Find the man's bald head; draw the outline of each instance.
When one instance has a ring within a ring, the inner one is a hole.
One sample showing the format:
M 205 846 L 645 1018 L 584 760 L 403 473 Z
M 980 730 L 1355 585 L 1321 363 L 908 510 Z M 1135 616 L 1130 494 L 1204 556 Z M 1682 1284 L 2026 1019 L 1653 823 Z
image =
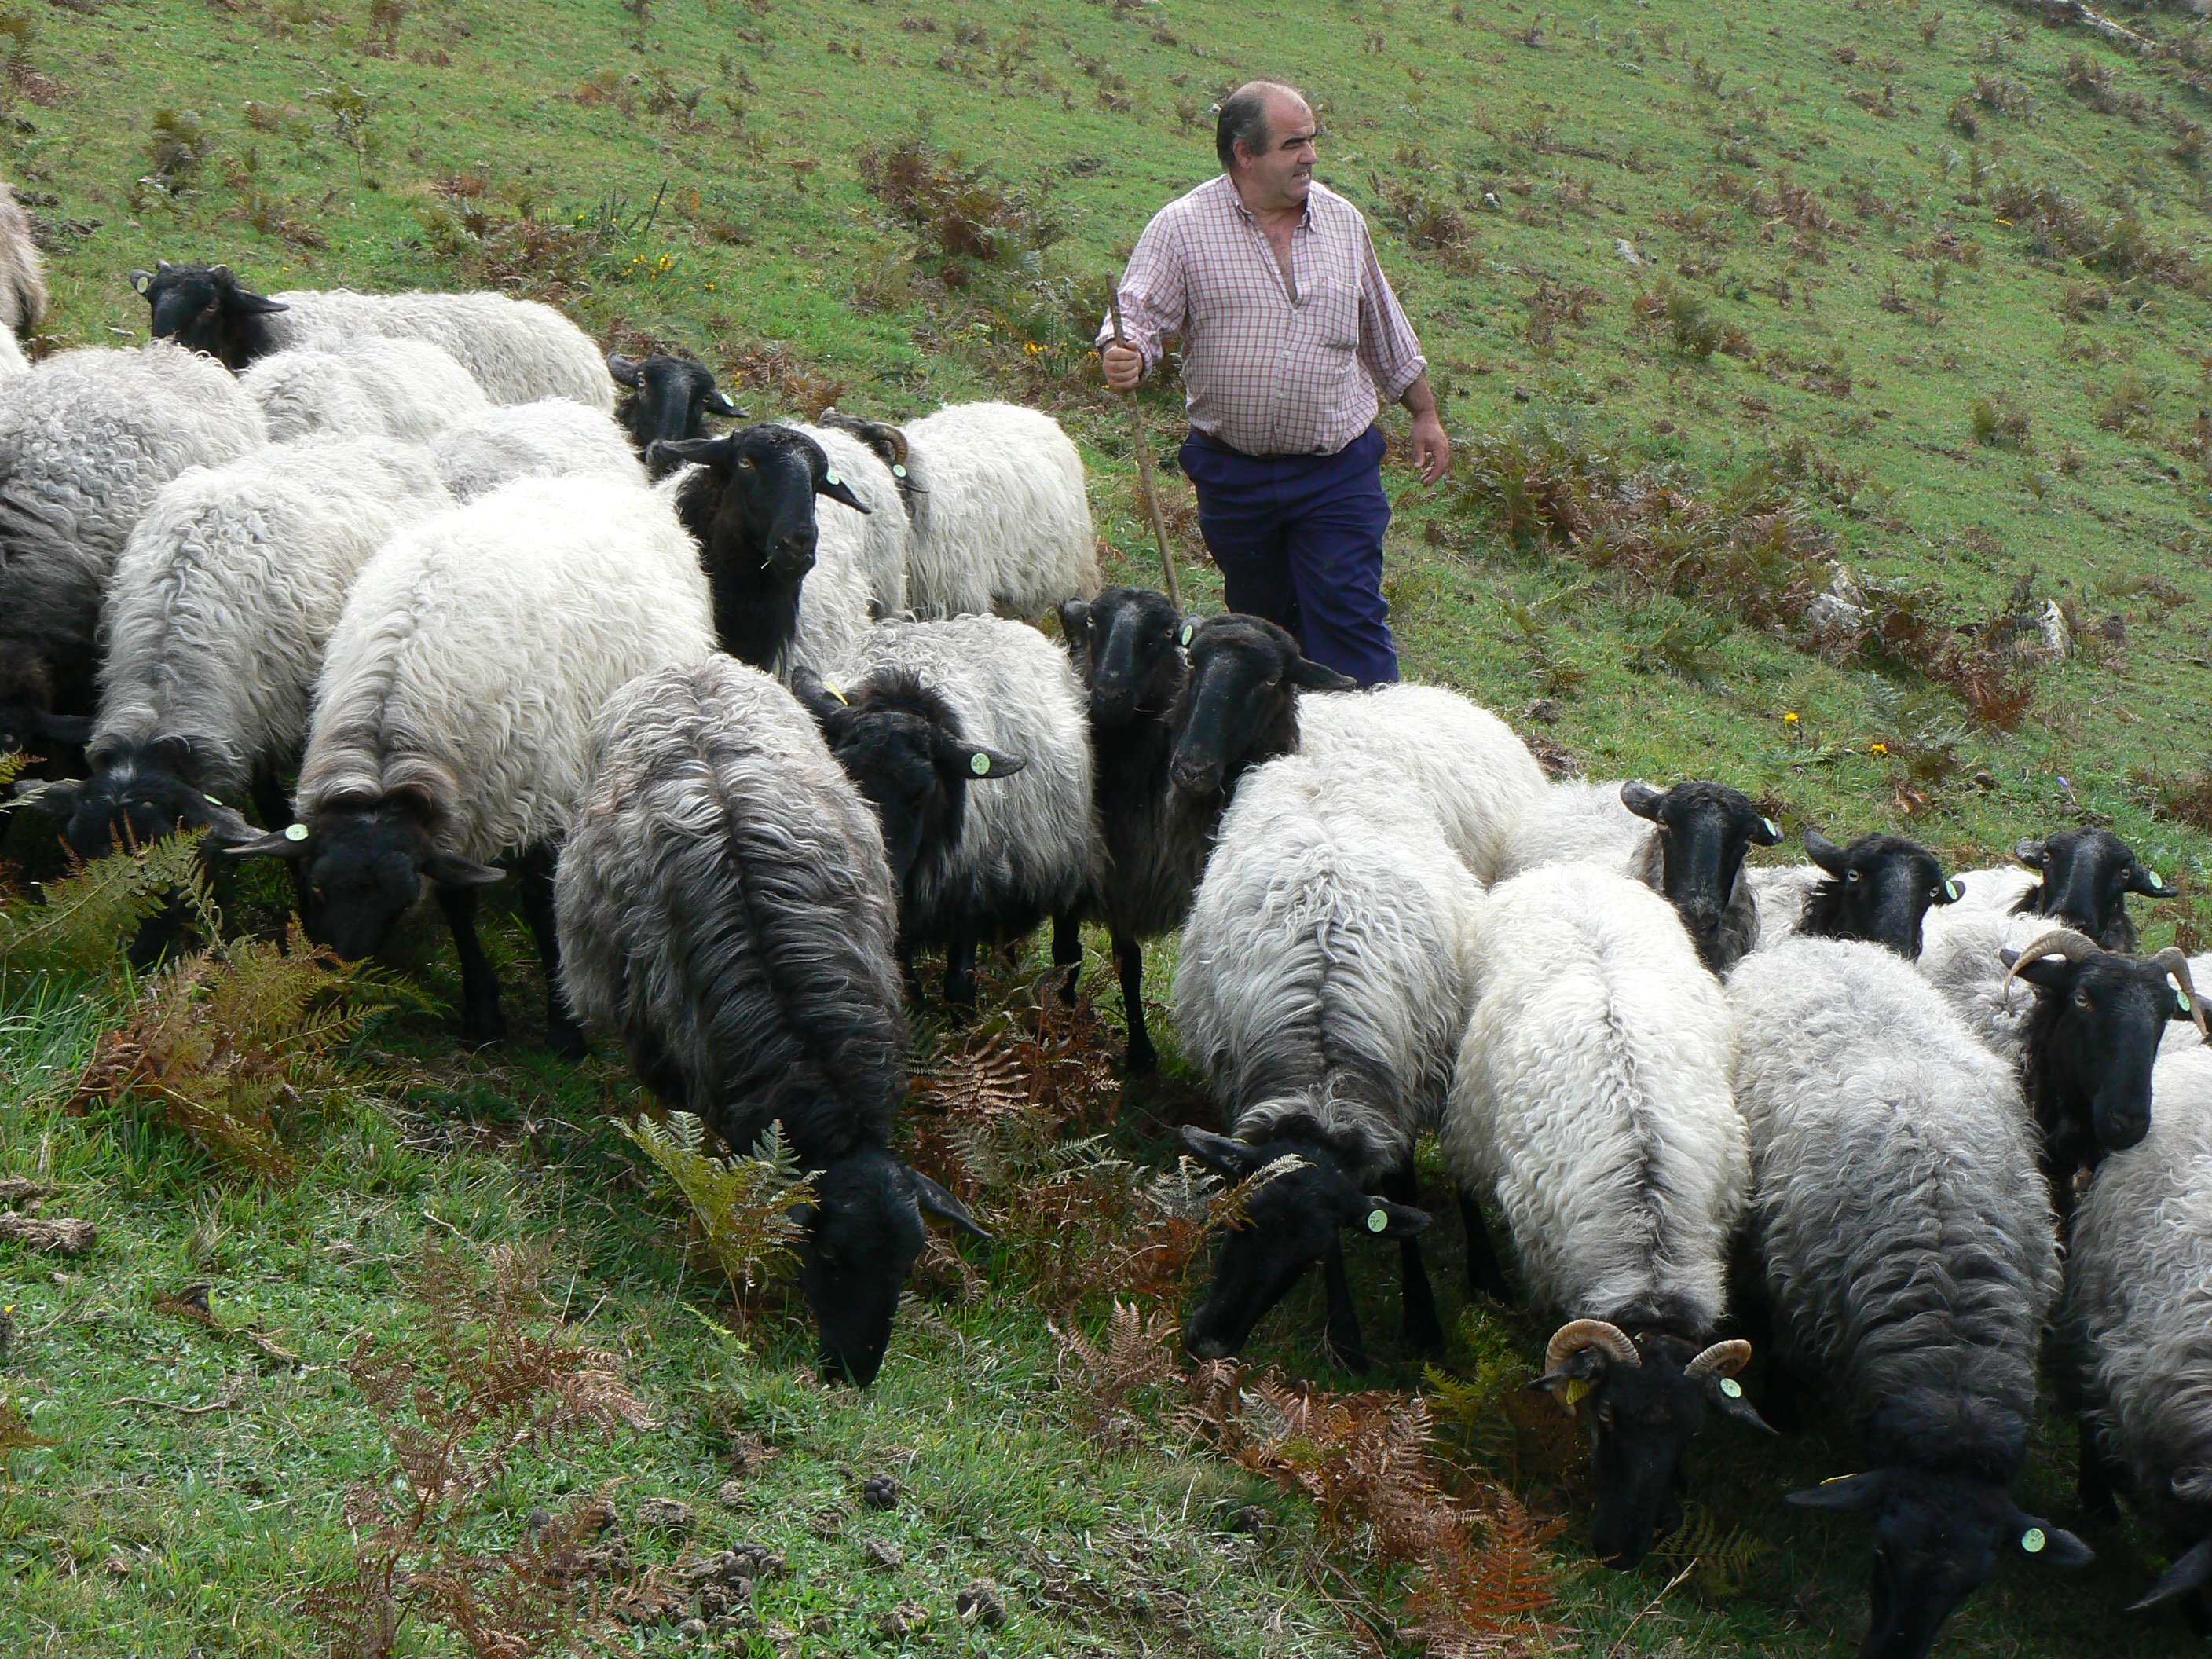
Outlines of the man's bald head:
M 1259 78 L 1239 86 L 1221 105 L 1217 125 L 1217 153 L 1224 171 L 1235 173 L 1237 144 L 1242 143 L 1251 156 L 1266 155 L 1278 127 L 1311 120 L 1311 111 L 1301 93 L 1287 83 Z

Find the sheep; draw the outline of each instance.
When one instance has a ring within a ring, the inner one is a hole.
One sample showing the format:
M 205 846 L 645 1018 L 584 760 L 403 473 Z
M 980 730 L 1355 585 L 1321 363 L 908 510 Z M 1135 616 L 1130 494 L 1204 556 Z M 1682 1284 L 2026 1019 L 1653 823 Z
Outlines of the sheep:
M 742 419 L 744 412 L 717 386 L 714 373 L 695 362 L 666 355 L 655 355 L 639 360 L 611 352 L 605 360 L 609 372 L 622 392 L 614 416 L 641 457 L 657 442 L 695 440 L 710 436 L 706 415 Z
M 345 958 L 376 956 L 429 880 L 453 933 L 463 979 L 463 1040 L 480 1045 L 503 1035 L 498 980 L 475 931 L 477 889 L 502 878 L 487 860 L 512 853 L 522 864 L 521 905 L 546 969 L 549 1041 L 558 1054 L 580 1057 L 586 1042 L 551 988 L 558 975 L 549 865 L 590 782 L 592 719 L 605 697 L 640 673 L 702 658 L 713 643 L 706 580 L 665 490 L 572 477 L 526 480 L 437 515 L 393 538 L 358 576 L 326 649 L 295 796 L 296 823 L 229 850 L 295 860 L 317 896 L 309 930 Z
M 3 345 L 13 346 L 15 337 L 28 338 L 43 318 L 48 307 L 48 291 L 42 260 L 31 220 L 12 186 L 0 184 L 0 331 L 9 337 Z
M 611 414 L 616 391 L 598 346 L 551 307 L 486 291 L 375 295 L 343 290 L 293 291 L 266 297 L 246 289 L 228 266 L 159 262 L 156 270 L 134 272 L 132 285 L 149 303 L 151 335 L 211 356 L 235 374 L 270 353 L 295 346 L 322 347 L 361 334 L 420 339 L 446 350 L 471 372 L 492 402 L 518 405 L 559 397 Z
M 1641 882 L 1598 865 L 1571 863 L 1535 870 L 1492 887 L 1483 911 L 1474 1007 L 1458 1053 L 1438 1143 L 1460 1185 L 1473 1288 L 1507 1295 L 1477 1196 L 1487 1191 L 1504 1211 L 1533 1300 L 1566 1318 L 1547 1343 L 1540 1387 L 1568 1409 L 1589 1398 L 1598 1499 L 1592 1541 L 1601 1559 L 1632 1567 L 1678 1512 L 1681 1462 L 1711 1409 L 1764 1428 L 1732 1378 L 1750 1357 L 1748 1342 L 1710 1340 L 1724 1309 L 1728 1242 L 1747 1204 L 1750 1170 L 1745 1125 L 1729 1091 L 1737 1036 L 1728 1003 L 1666 901 Z
M 1401 1242 L 1407 1341 L 1424 1352 L 1441 1349 L 1443 1336 L 1417 1240 L 1430 1221 L 1419 1207 L 1413 1142 L 1439 1115 L 1470 1001 L 1482 890 L 1449 843 L 1437 813 L 1381 764 L 1296 754 L 1273 760 L 1247 773 L 1225 812 L 1184 932 L 1176 986 L 1176 1012 L 1188 1057 L 1206 1073 L 1232 1138 L 1185 1129 L 1183 1146 L 1232 1182 L 1286 1159 L 1219 1247 L 1209 1294 L 1188 1322 L 1185 1338 L 1194 1356 L 1218 1360 L 1239 1352 L 1260 1319 L 1317 1262 L 1328 1290 L 1328 1347 L 1347 1369 L 1366 1370 L 1367 1355 L 1345 1281 L 1339 1230 L 1353 1227 Z
M 2058 1285 L 2053 1211 L 2034 1170 L 2017 1080 L 1902 960 L 1871 943 L 1800 937 L 1762 953 L 1732 975 L 1727 993 L 1740 1026 L 1735 1096 L 1749 1124 L 1754 1172 L 1753 1231 L 1786 1361 L 1838 1384 L 1867 1445 L 1870 1469 L 1791 1496 L 1798 1505 L 1873 1515 L 1878 1540 L 1865 1655 L 1924 1656 L 1952 1610 L 2014 1550 L 2069 1566 L 2090 1559 L 2081 1540 L 2016 1508 L 2008 1490 L 2020 1474 L 2035 1407 L 2037 1343 Z
M 563 989 L 583 1021 L 623 1037 L 640 1076 L 669 1104 L 692 1112 L 732 1147 L 749 1151 L 778 1122 L 814 1189 L 798 1247 L 802 1290 L 818 1324 L 823 1375 L 866 1387 L 881 1369 L 902 1283 L 924 1241 L 923 1212 L 989 1238 L 951 1194 L 897 1160 L 888 1149 L 896 1111 L 905 1093 L 906 1025 L 892 951 L 896 907 L 876 817 L 831 757 L 809 715 L 772 679 L 714 653 L 642 676 L 614 692 L 597 721 L 601 760 L 561 856 L 556 885 Z
M 2179 890 L 2165 885 L 2155 872 L 2144 866 L 2124 841 L 2106 830 L 2079 828 L 2063 830 L 2042 841 L 2024 840 L 2015 848 L 2015 857 L 2040 878 L 2014 906 L 2017 913 L 2050 918 L 2083 933 L 2105 950 L 2131 954 L 2137 950 L 2137 935 L 2124 900 L 2130 892 L 2157 899 L 2176 898 Z
M 1176 929 L 1188 912 L 1221 813 L 1243 770 L 1298 747 L 1297 691 L 1349 688 L 1355 682 L 1304 659 L 1288 633 L 1255 617 L 1231 617 L 1190 624 L 1157 592 L 1118 586 L 1060 607 L 1063 640 L 1089 692 L 1089 725 L 1103 857 L 1085 912 L 1107 927 L 1119 975 L 1127 1035 L 1124 1066 L 1130 1075 L 1150 1075 L 1158 1066 L 1142 1005 L 1143 941 Z M 1188 764 L 1178 782 L 1173 760 L 1186 743 Z
M 710 439 L 655 443 L 646 461 L 656 474 L 688 466 L 678 486 L 679 508 L 713 580 L 716 629 L 723 650 L 753 665 L 784 677 L 797 664 L 823 672 L 855 646 L 873 620 L 903 611 L 902 513 L 890 472 L 847 433 L 763 422 Z M 822 511 L 817 495 L 835 504 Z
M 2205 1385 L 2212 1373 L 2212 1055 L 2200 1048 L 2160 1060 L 2153 1079 L 2157 1109 L 2144 1140 L 2106 1159 L 2088 1184 L 2074 1218 L 2057 1344 L 2083 1406 L 2082 1500 L 2086 1508 L 2109 1508 L 2111 1475 L 2124 1477 L 2148 1521 L 2158 1528 L 2175 1558 L 2170 1568 L 2133 1607 L 2141 1609 L 2178 1601 L 2197 1635 L 2212 1630 L 2212 1398 Z
M 465 502 L 525 478 L 590 477 L 636 487 L 647 482 L 646 473 L 621 428 L 610 416 L 564 398 L 520 404 L 491 404 L 465 415 L 428 441 L 439 475 L 457 501 Z
M 968 801 L 959 843 L 942 863 L 916 865 L 901 897 L 902 950 L 942 944 L 947 952 L 943 994 L 948 1002 L 966 1006 L 976 1000 L 973 957 L 979 944 L 1024 937 L 1048 916 L 1054 919 L 1053 956 L 1056 966 L 1080 963 L 1079 908 L 1092 883 L 1100 852 L 1093 805 L 1092 766 L 1079 683 L 1064 654 L 1033 627 L 992 617 L 973 615 L 944 621 L 879 623 L 827 670 L 832 682 L 859 682 L 884 671 L 904 671 L 942 696 L 956 714 L 966 740 L 1029 762 L 1018 775 Z
M 432 441 L 455 422 L 490 406 L 475 380 L 450 354 L 420 340 L 368 336 L 348 340 L 331 349 L 294 348 L 260 358 L 239 374 L 239 384 L 262 406 L 272 443 L 289 443 L 310 436 L 385 436 L 421 445 Z
M 0 329 L 0 384 L 26 374 L 30 371 L 31 364 L 21 346 L 14 335 Z
M 28 755 L 35 749 L 81 746 L 92 732 L 90 716 L 55 714 L 52 678 L 42 659 L 0 653 L 0 756 Z
M 0 678 L 43 674 L 57 714 L 89 714 L 94 698 L 95 633 L 101 595 L 132 526 L 161 486 L 191 465 L 225 464 L 266 444 L 266 428 L 258 407 L 218 367 L 171 343 L 131 350 L 83 349 L 58 355 L 0 388 Z
M 1911 961 L 1921 955 L 1923 917 L 1931 907 L 1957 903 L 1961 891 L 1945 876 L 1936 855 L 1908 839 L 1881 834 L 1864 836 L 1844 848 L 1808 825 L 1802 836 L 1811 865 L 1745 870 L 1744 875 L 1758 909 L 1758 948 L 1763 950 L 1796 934 L 1878 943 Z
M 1758 915 L 1751 884 L 1741 879 L 1744 856 L 1750 846 L 1774 846 L 1780 840 L 1780 830 L 1738 790 L 1711 781 L 1679 783 L 1662 793 L 1639 781 L 1614 784 L 1555 783 L 1514 825 L 1497 864 L 1501 880 L 1537 866 L 1587 860 L 1624 871 L 1664 895 L 1674 904 L 1706 967 L 1721 974 L 1758 942 Z
M 356 574 L 389 538 L 452 505 L 421 449 L 382 438 L 324 439 L 263 449 L 224 466 L 192 468 L 164 487 L 132 531 L 109 587 L 101 629 L 105 647 L 99 710 L 87 749 L 94 775 L 46 790 L 40 804 L 68 817 L 66 840 L 79 858 L 103 857 L 119 842 L 142 847 L 177 830 L 221 825 L 217 839 L 247 840 L 252 833 L 233 809 L 210 798 L 250 791 L 268 829 L 289 821 L 276 775 L 299 752 L 325 645 Z
M 1095 539 L 1080 454 L 1055 421 L 1041 412 L 1004 403 L 982 402 L 945 406 L 904 428 L 914 516 L 908 549 L 908 604 L 917 616 L 932 618 L 988 611 L 1024 619 L 1037 619 L 1065 600 L 1087 599 L 1099 588 Z
M 1363 757 L 1377 758 L 1407 786 L 1417 787 L 1437 812 L 1448 841 L 1478 880 L 1486 884 L 1498 878 L 1507 837 L 1516 823 L 1549 789 L 1542 768 L 1514 732 L 1498 716 L 1455 692 L 1435 686 L 1397 683 L 1350 695 L 1311 698 L 1300 707 L 1300 751 L 1329 763 Z

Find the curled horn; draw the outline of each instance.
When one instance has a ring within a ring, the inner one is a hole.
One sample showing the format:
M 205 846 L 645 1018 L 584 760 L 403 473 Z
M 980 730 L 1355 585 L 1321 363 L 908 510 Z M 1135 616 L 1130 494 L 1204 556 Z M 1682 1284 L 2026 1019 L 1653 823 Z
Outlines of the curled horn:
M 1752 1355 L 1752 1345 L 1747 1340 L 1737 1339 L 1718 1342 L 1710 1346 L 1690 1360 L 1685 1367 L 1684 1375 L 1688 1377 L 1699 1377 L 1709 1375 L 1732 1376 L 1747 1364 Z
M 2151 957 L 2150 961 L 2172 976 L 2179 988 L 2182 997 L 2202 1037 L 2208 1045 L 2212 1045 L 2212 1028 L 2208 1028 L 2207 1014 L 2194 989 L 2189 959 L 2179 946 L 2168 946 Z
M 1560 1328 L 1548 1341 L 1545 1357 L 1546 1371 L 1557 1371 L 1572 1355 L 1593 1346 L 1603 1350 L 1611 1359 L 1623 1364 L 1639 1365 L 1642 1357 L 1627 1334 L 1614 1325 L 1601 1320 L 1585 1318 L 1572 1321 Z
M 2057 955 L 2078 964 L 2102 953 L 2100 947 L 2087 936 L 2072 928 L 2061 927 L 2045 931 L 2018 952 L 2000 988 L 2000 1003 L 2008 1006 L 2010 987 L 2023 966 L 2049 956 Z

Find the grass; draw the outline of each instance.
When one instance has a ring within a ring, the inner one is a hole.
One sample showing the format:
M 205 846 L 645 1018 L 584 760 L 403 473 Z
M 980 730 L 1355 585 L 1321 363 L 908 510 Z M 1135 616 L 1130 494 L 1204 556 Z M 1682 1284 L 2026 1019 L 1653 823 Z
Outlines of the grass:
M 128 272 L 158 258 L 224 258 L 263 287 L 499 284 L 561 303 L 610 344 L 694 352 L 756 413 L 842 407 L 898 419 L 951 398 L 1007 395 L 1053 410 L 1085 446 L 1109 574 L 1154 573 L 1127 424 L 1086 353 L 1107 279 L 1151 210 L 1209 169 L 1208 103 L 1253 72 L 1301 81 L 1324 120 L 1323 176 L 1362 207 L 1423 337 L 1462 464 L 1434 490 L 1393 460 L 1389 586 L 1406 663 L 1541 729 L 1597 775 L 1717 775 L 1834 836 L 1900 830 L 1966 866 L 2068 822 L 2110 823 L 2158 869 L 2212 883 L 2201 710 L 2212 648 L 2212 473 L 2207 473 L 2206 46 L 2172 12 L 2131 16 L 2171 50 L 2147 59 L 1988 3 L 1935 9 L 1787 0 L 1729 17 L 1683 0 L 1601 0 L 1571 16 L 1412 0 L 1284 8 L 1069 0 L 77 0 L 0 12 L 0 169 L 32 195 L 57 297 L 40 350 L 143 334 Z M 1085 1431 L 1052 1324 L 1103 1339 L 1108 1303 L 1039 1240 L 935 1264 L 869 1397 L 814 1386 L 802 1318 L 773 1297 L 746 1318 L 618 1120 L 642 1103 L 618 1063 L 561 1067 L 532 1046 L 457 1058 L 434 1007 L 458 993 L 450 954 L 425 921 L 404 964 L 431 1005 L 385 1008 L 331 1056 L 344 1085 L 273 1118 L 284 1156 L 257 1179 L 127 1087 L 82 1101 L 76 1084 L 141 991 L 67 972 L 0 992 L 0 1170 L 54 1185 L 46 1212 L 96 1221 L 98 1248 L 66 1260 L 0 1244 L 0 1301 L 15 1308 L 0 1382 L 29 1432 L 0 1492 L 0 1649 L 33 1654 L 298 1654 L 319 1641 L 295 1596 L 349 1571 L 349 1486 L 390 1480 L 392 1454 L 343 1363 L 362 1337 L 421 1330 L 423 1247 L 544 1241 L 546 1308 L 568 1339 L 611 1355 L 658 1426 L 568 1435 L 524 1451 L 454 1525 L 458 1546 L 514 1545 L 532 1513 L 610 1486 L 641 1571 L 747 1540 L 784 1549 L 790 1571 L 761 1585 L 756 1650 L 887 1651 L 1338 1653 L 1401 1605 L 1405 1570 L 1327 1536 L 1307 1501 L 1177 1433 L 1162 1401 L 1111 1449 Z M 1566 1530 L 1540 1647 L 1595 1652 L 1840 1654 L 1861 1616 L 1866 1538 L 1782 1504 L 1784 1492 L 1855 1465 L 1832 1422 L 1776 1448 L 1716 1431 L 1697 1454 L 1702 1570 L 1662 1597 L 1679 1558 L 1622 1577 L 1588 1568 Z M 1947 1652 L 2184 1652 L 2178 1626 L 2118 1618 L 2157 1559 L 2127 1525 L 2094 1531 L 2099 1565 L 2065 1583 L 2011 1571 L 1960 1616 Z M 1442 1431 L 1449 1454 L 1572 1522 L 1586 1498 L 1556 1430 L 1505 1409 L 1508 1389 Z M 1089 1085 L 1083 1133 L 1147 1170 L 1206 1103 L 1171 1054 L 1158 1089 Z M 1484 1309 L 1457 1324 L 1454 1387 L 1534 1357 L 1540 1324 Z M 1424 1384 L 1393 1339 L 1393 1268 L 1359 1251 L 1354 1283 L 1392 1389 Z M 1317 1289 L 1267 1322 L 1252 1358 L 1319 1379 Z M 2029 1509 L 2069 1519 L 2067 1438 L 2046 1421 L 2022 1493 Z M 957 1623 L 957 1593 L 993 1577 L 1013 1608 L 1002 1631 Z M 673 1626 L 611 1625 L 590 1639 L 607 1651 L 677 1650 Z M 2063 661 L 2021 648 L 2048 601 L 2078 646 Z M 635 1524 L 646 1496 L 696 1506 L 688 1541 Z M 1456 1219 L 1438 1203 L 1437 1282 L 1459 1318 Z M 2194 902 L 2146 909 L 2147 946 L 2197 932 Z M 529 1007 L 527 937 L 502 922 L 492 947 Z M 280 895 L 248 879 L 224 905 L 239 924 L 267 923 Z M 1820 621 L 1839 565 L 1864 614 L 1840 631 Z M 1164 470 L 1171 530 L 1197 552 L 1188 487 Z M 1171 465 L 1176 394 L 1157 390 L 1152 425 Z M 892 1510 L 857 1499 L 877 1474 L 903 1483 Z M 933 1618 L 896 1637 L 881 1621 L 910 1601 Z M 1219 605 L 1204 566 L 1186 570 L 1196 610 Z M 465 1650 L 411 1626 L 403 1651 Z M 897 1571 L 869 1566 L 869 1541 L 902 1546 Z M 206 1283 L 212 1324 L 175 1310 Z

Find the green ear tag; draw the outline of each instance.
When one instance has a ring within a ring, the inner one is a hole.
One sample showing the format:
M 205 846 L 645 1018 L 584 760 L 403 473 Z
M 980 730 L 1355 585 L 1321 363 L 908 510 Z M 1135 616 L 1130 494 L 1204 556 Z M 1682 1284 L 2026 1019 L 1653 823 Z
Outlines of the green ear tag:
M 833 486 L 837 485 L 842 482 L 836 470 L 832 469 L 825 472 L 825 482 Z
M 1778 824 L 1771 818 L 1762 819 L 1766 833 L 1771 836 L 1779 839 L 1781 832 Z
M 2145 873 L 2148 877 L 2150 884 L 2155 886 L 2163 886 L 2164 883 L 2155 871 L 2146 870 Z
M 1743 1391 L 1741 1386 L 1735 1378 L 1724 1376 L 1719 1380 L 1719 1388 L 1722 1394 L 1731 1400 L 1741 1399 Z
M 2192 1012 L 2190 995 L 2176 986 L 2177 1005 L 2183 1013 L 2189 1014 Z
M 210 794 L 204 794 L 204 799 L 210 805 L 220 806 L 223 804 L 219 799 Z
M 283 833 L 286 839 L 295 842 L 304 842 L 309 838 L 310 831 L 308 826 L 302 823 L 295 823 L 288 825 Z
M 992 769 L 989 757 L 984 753 L 979 752 L 972 757 L 970 763 L 970 771 L 978 777 L 988 775 Z
M 1389 1221 L 1388 1212 L 1382 1208 L 1378 1206 L 1369 1211 L 1366 1221 L 1367 1229 L 1372 1233 L 1379 1234 L 1386 1231 Z
M 894 477 L 903 480 L 908 475 L 907 470 L 903 465 L 895 465 L 890 468 Z
M 1186 648 L 1189 646 L 1194 635 L 1194 624 L 1186 620 L 1182 628 L 1179 638 L 1179 644 Z
M 1957 881 L 1947 878 L 1945 884 L 1945 890 L 1948 898 L 1953 902 L 1959 902 L 1963 896 L 1963 892 Z
M 2045 1533 L 2039 1528 L 2030 1528 L 2021 1536 L 2020 1544 L 2023 1551 L 2031 1554 L 2039 1553 L 2045 1547 L 2047 1540 Z
M 1571 1378 L 1565 1383 L 1563 1392 L 1564 1400 L 1571 1407 L 1577 1404 L 1591 1392 L 1591 1385 L 1585 1378 Z

